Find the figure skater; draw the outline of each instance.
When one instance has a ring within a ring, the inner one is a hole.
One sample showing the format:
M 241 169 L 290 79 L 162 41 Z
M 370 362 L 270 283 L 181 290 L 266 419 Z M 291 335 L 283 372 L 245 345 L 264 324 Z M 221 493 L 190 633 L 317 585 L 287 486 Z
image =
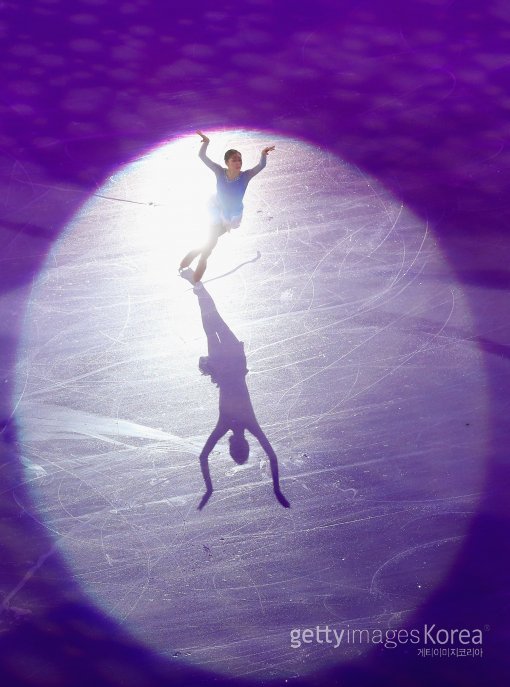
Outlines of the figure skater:
M 249 181 L 266 166 L 266 160 L 268 153 L 274 150 L 276 146 L 269 146 L 262 150 L 259 164 L 251 169 L 241 172 L 242 162 L 242 157 L 240 152 L 234 149 L 228 149 L 224 156 L 224 160 L 227 166 L 225 169 L 207 157 L 206 152 L 210 139 L 200 131 L 196 131 L 203 141 L 198 155 L 203 161 L 216 175 L 217 183 L 217 193 L 210 207 L 212 219 L 209 239 L 201 248 L 192 250 L 184 257 L 180 264 L 180 270 L 189 267 L 194 259 L 200 256 L 193 278 L 194 284 L 200 281 L 207 267 L 207 260 L 221 235 L 240 226 L 243 210 L 243 198 Z
M 194 293 L 197 295 L 201 311 L 202 321 L 208 344 L 208 356 L 199 358 L 199 368 L 202 373 L 211 377 L 211 381 L 219 387 L 219 417 L 215 427 L 206 442 L 200 455 L 200 463 L 206 489 L 198 508 L 203 509 L 212 494 L 213 490 L 209 467 L 209 455 L 219 440 L 230 431 L 229 442 L 230 455 L 237 464 L 241 465 L 247 462 L 249 455 L 249 445 L 244 433 L 247 429 L 259 442 L 269 460 L 275 496 L 281 505 L 288 508 L 290 504 L 280 490 L 277 456 L 256 418 L 245 379 L 247 372 L 244 344 L 238 340 L 219 314 L 212 298 L 201 283 L 194 286 Z M 193 283 L 192 270 L 184 270 L 180 275 Z

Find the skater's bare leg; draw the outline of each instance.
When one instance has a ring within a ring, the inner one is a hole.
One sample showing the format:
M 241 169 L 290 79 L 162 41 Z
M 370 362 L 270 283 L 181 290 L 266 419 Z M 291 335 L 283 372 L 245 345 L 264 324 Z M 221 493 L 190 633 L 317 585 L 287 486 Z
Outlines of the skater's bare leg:
M 207 267 L 207 261 L 218 241 L 219 236 L 226 231 L 220 226 L 216 226 L 212 228 L 211 235 L 209 240 L 202 249 L 199 261 L 193 278 L 195 283 L 200 281 Z
M 195 283 L 200 281 L 207 267 L 207 261 L 213 249 L 217 242 L 217 237 L 213 244 L 211 240 L 207 245 L 202 252 L 195 271 L 193 279 Z
M 201 281 L 201 279 L 207 267 L 207 259 L 203 254 L 199 261 L 193 277 L 193 280 L 195 284 Z
M 183 269 L 187 268 L 196 257 L 201 253 L 201 249 L 194 249 L 196 250 L 191 250 L 181 261 L 179 269 Z

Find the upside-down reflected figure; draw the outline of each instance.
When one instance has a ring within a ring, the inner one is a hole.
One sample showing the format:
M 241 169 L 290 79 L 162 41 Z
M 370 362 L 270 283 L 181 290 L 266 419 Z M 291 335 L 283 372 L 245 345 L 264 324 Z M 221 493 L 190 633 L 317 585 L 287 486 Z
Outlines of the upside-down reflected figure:
M 247 366 L 243 343 L 238 340 L 219 314 L 212 298 L 202 284 L 197 284 L 194 289 L 200 305 L 202 321 L 208 344 L 208 356 L 199 358 L 199 367 L 202 373 L 210 376 L 212 381 L 219 387 L 219 415 L 217 423 L 206 442 L 200 454 L 200 463 L 206 489 L 198 507 L 202 509 L 212 495 L 213 490 L 209 467 L 209 455 L 219 440 L 230 431 L 229 442 L 230 455 L 237 464 L 241 465 L 247 462 L 249 455 L 249 445 L 245 435 L 247 429 L 259 442 L 269 460 L 275 496 L 283 507 L 291 506 L 280 489 L 278 463 L 277 457 L 269 441 L 257 421 L 246 382 Z M 191 270 L 187 270 L 181 276 L 193 282 Z

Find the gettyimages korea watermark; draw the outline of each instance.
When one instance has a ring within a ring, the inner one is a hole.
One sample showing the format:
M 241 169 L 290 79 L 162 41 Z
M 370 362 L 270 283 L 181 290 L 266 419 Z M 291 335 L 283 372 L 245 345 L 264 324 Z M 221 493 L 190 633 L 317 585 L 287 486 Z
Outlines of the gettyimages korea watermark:
M 391 650 L 401 646 L 415 645 L 419 656 L 483 656 L 483 647 L 484 633 L 489 632 L 489 627 L 469 629 L 465 628 L 449 628 L 439 627 L 435 624 L 425 624 L 422 628 L 402 629 L 359 629 L 345 628 L 339 629 L 333 628 L 328 625 L 318 625 L 313 628 L 295 628 L 290 631 L 290 644 L 292 649 L 298 649 L 304 645 L 316 644 L 329 645 L 336 649 L 342 646 L 363 644 L 383 647 Z

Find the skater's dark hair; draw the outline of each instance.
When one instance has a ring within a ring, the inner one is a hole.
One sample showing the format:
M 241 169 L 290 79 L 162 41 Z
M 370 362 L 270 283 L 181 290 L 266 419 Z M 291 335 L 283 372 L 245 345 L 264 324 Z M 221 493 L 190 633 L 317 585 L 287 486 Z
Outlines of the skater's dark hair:
M 248 442 L 243 434 L 238 434 L 234 433 L 229 436 L 229 451 L 232 458 L 237 464 L 241 465 L 247 462 L 249 455 L 249 446 Z
M 234 149 L 231 149 L 227 150 L 224 156 L 224 160 L 226 164 L 230 158 L 231 157 L 235 154 L 237 154 L 241 155 L 241 154 L 238 150 Z

